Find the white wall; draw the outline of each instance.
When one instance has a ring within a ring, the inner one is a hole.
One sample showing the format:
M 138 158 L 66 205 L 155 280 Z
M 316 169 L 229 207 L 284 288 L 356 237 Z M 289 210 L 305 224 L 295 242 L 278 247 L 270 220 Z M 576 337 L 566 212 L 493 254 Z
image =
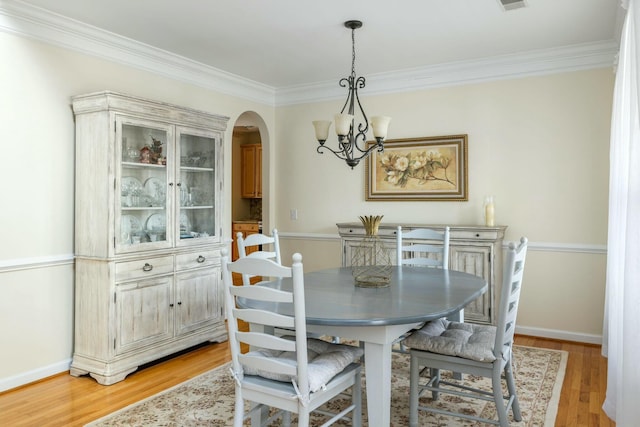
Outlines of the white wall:
M 220 94 L 153 74 L 9 34 L 0 31 L 0 56 L 3 64 L 0 68 L 0 129 L 2 200 L 0 215 L 0 339 L 2 346 L 0 362 L 0 391 L 67 369 L 73 350 L 74 159 L 74 121 L 70 98 L 74 95 L 105 90 L 111 90 L 230 116 L 229 126 L 225 135 L 225 164 L 230 165 L 232 127 L 239 115 L 247 111 L 255 111 L 271 129 L 274 121 L 275 108 Z M 231 171 L 229 167 L 225 171 L 225 194 L 230 194 Z M 225 205 L 224 221 L 230 224 L 230 198 Z M 225 235 L 230 238 L 230 226 Z
M 383 114 L 392 116 L 389 139 L 468 133 L 469 202 L 366 202 L 364 196 L 364 167 L 352 170 L 331 154 L 316 154 L 311 120 L 326 117 L 342 106 L 339 101 L 308 105 L 299 105 L 277 109 L 277 168 L 283 172 L 277 176 L 278 200 L 277 224 L 279 229 L 299 233 L 337 233 L 335 223 L 357 221 L 359 215 L 384 215 L 383 222 L 447 224 L 482 224 L 482 203 L 485 195 L 494 195 L 496 202 L 496 223 L 508 226 L 506 240 L 511 241 L 527 235 L 531 244 L 518 322 L 523 331 L 561 338 L 571 338 L 597 342 L 601 336 L 604 293 L 607 225 L 609 133 L 614 74 L 610 68 L 437 89 L 419 92 L 361 98 L 368 116 Z M 326 250 L 327 242 L 318 240 L 316 250 L 307 242 L 304 253 L 314 269 L 339 265 L 340 259 Z M 285 260 L 302 245 L 299 238 L 283 242 Z M 298 209 L 298 221 L 289 220 L 290 208 Z

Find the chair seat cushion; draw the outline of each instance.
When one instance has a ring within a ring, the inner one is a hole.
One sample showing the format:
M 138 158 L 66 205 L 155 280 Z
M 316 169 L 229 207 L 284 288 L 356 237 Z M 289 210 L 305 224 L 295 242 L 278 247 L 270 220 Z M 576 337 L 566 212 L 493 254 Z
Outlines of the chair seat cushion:
M 364 354 L 361 348 L 349 345 L 330 343 L 322 340 L 309 338 L 307 342 L 308 366 L 309 385 L 311 393 L 319 390 L 333 378 L 337 374 L 350 364 L 356 361 Z M 296 365 L 296 352 L 284 352 L 264 349 L 252 351 L 246 354 L 248 356 L 254 356 L 267 357 L 294 366 Z M 270 379 L 280 381 L 290 382 L 293 378 L 286 375 L 281 375 L 256 369 L 245 365 L 243 368 L 245 375 L 258 375 Z M 294 339 L 292 336 L 287 338 Z
M 496 359 L 493 350 L 495 342 L 496 330 L 494 326 L 454 322 L 442 318 L 427 323 L 421 328 L 415 331 L 403 341 L 405 345 L 413 349 L 446 355 L 460 357 L 482 362 L 492 362 Z

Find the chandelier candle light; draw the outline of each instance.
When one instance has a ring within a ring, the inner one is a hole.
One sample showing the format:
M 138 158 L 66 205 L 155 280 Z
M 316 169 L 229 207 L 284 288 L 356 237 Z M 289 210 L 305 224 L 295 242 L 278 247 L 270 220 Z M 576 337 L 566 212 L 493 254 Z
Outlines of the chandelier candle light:
M 362 21 L 351 20 L 344 23 L 345 27 L 352 30 L 352 60 L 351 75 L 338 81 L 340 86 L 348 88 L 347 98 L 340 113 L 335 115 L 335 130 L 338 137 L 338 151 L 324 145 L 327 140 L 331 121 L 313 121 L 316 138 L 319 143 L 316 151 L 322 155 L 324 149 L 328 150 L 348 164 L 352 169 L 375 148 L 381 153 L 384 149 L 384 140 L 387 135 L 388 128 L 391 117 L 377 116 L 371 118 L 371 125 L 376 143 L 366 149 L 366 134 L 369 128 L 369 122 L 360 102 L 357 90 L 365 87 L 365 80 L 364 76 L 356 77 L 355 70 L 355 30 L 362 27 Z M 355 119 L 355 106 L 356 102 L 364 122 L 357 124 L 357 134 Z

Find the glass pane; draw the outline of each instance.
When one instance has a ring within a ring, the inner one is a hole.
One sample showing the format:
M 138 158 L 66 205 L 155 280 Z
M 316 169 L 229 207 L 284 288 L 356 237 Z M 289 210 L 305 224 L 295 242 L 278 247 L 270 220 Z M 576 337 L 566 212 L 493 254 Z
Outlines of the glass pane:
M 179 236 L 180 240 L 203 238 L 215 236 L 215 169 L 215 142 L 214 138 L 183 133 L 180 136 L 180 178 L 179 182 L 180 194 L 180 211 Z
M 129 124 L 122 124 L 121 130 L 122 146 L 122 156 L 120 186 L 120 204 L 121 210 L 119 232 L 116 237 L 120 245 L 125 248 L 141 244 L 147 244 L 167 241 L 167 228 L 166 211 L 168 198 L 167 185 L 166 147 L 168 135 L 166 130 Z

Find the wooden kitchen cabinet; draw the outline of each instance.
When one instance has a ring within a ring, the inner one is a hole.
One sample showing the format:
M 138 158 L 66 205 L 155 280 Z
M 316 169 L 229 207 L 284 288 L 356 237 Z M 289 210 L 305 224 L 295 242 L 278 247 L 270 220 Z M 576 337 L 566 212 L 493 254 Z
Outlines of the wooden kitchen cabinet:
M 259 225 L 257 221 L 255 222 L 241 221 L 243 222 L 233 222 L 232 227 L 232 236 L 233 240 L 232 249 L 232 261 L 239 259 L 239 254 L 237 244 L 237 233 L 240 231 L 245 239 L 248 235 L 259 233 Z M 247 247 L 246 250 L 247 254 L 252 253 L 258 249 L 254 247 Z
M 242 221 L 240 222 L 233 222 L 232 227 L 232 236 L 233 240 L 232 245 L 232 261 L 239 259 L 239 254 L 237 244 L 237 233 L 241 232 L 244 238 L 252 234 L 260 233 L 259 224 L 257 221 L 253 222 L 249 221 Z M 242 285 L 242 276 L 236 273 L 232 274 L 234 285 Z M 255 246 L 245 248 L 247 255 L 258 250 Z M 252 284 L 262 280 L 257 276 L 251 279 Z
M 241 194 L 243 198 L 262 198 L 262 148 L 261 144 L 245 144 L 241 146 L 241 154 L 242 164 L 241 168 L 242 172 L 241 187 Z
M 488 291 L 467 306 L 464 311 L 464 318 L 466 322 L 486 324 L 495 324 L 497 314 L 495 311 L 496 303 L 495 299 L 502 279 L 502 247 L 506 226 L 487 227 L 483 226 L 460 226 L 450 225 L 450 234 L 449 269 L 469 273 L 481 277 L 488 282 Z M 350 266 L 352 252 L 360 243 L 365 235 L 365 231 L 362 223 L 338 223 L 338 227 L 342 245 L 342 266 Z M 428 228 L 441 231 L 445 228 L 441 225 L 419 224 L 383 224 L 379 226 L 378 235 L 389 250 L 391 259 L 395 262 L 397 225 L 402 226 L 403 232 L 418 228 Z M 412 239 L 403 239 L 403 242 L 412 242 Z

